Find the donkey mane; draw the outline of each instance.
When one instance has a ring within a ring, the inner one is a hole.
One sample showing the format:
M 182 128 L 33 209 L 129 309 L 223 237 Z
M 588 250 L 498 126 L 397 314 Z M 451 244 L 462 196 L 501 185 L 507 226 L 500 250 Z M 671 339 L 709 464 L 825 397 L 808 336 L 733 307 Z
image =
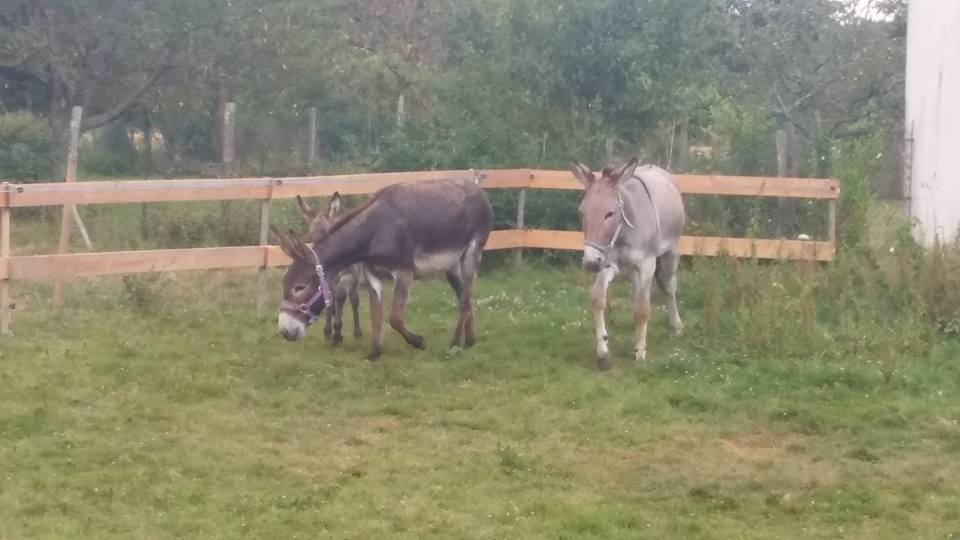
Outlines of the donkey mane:
M 378 194 L 352 209 L 342 216 L 337 219 L 330 227 L 327 232 L 327 236 L 342 228 L 370 206 L 379 198 L 379 194 Z

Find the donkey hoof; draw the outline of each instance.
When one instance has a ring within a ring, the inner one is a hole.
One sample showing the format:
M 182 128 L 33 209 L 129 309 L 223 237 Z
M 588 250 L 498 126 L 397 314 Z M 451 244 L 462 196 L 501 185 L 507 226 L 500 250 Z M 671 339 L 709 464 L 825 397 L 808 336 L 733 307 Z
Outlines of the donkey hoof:
M 476 342 L 475 338 L 471 337 L 466 337 L 464 340 L 464 348 L 470 348 L 474 346 Z
M 334 346 L 340 345 L 343 341 L 343 337 L 342 334 L 334 334 L 330 340 Z
M 608 356 L 598 356 L 596 359 L 597 369 L 600 371 L 609 371 L 612 366 Z
M 670 332 L 671 336 L 674 337 L 680 337 L 683 335 L 684 329 L 682 325 L 678 325 L 680 326 L 671 327 Z
M 422 350 L 426 348 L 425 339 L 421 336 L 417 335 L 413 335 L 407 340 L 410 345 L 416 349 Z
M 353 337 L 356 338 L 361 338 L 362 336 L 362 331 L 358 329 L 353 332 Z
M 381 355 L 381 350 L 379 349 L 373 349 L 366 357 L 369 362 L 377 362 Z
M 645 362 L 646 358 L 646 350 L 635 349 L 635 355 L 634 360 L 635 364 L 641 364 Z

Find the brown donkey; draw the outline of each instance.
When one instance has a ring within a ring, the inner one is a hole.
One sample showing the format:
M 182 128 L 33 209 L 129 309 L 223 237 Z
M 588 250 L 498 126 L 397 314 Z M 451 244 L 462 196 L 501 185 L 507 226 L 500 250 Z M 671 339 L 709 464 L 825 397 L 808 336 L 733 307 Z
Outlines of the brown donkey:
M 484 192 L 473 179 L 431 181 L 387 186 L 376 193 L 372 199 L 348 213 L 330 228 L 326 238 L 309 248 L 292 232 L 285 236 L 277 233 L 281 248 L 293 260 L 283 279 L 283 300 L 280 305 L 278 320 L 279 332 L 290 341 L 303 339 L 307 329 L 332 301 L 332 291 L 326 276 L 334 276 L 352 265 L 362 263 L 370 291 L 372 346 L 368 359 L 377 360 L 382 349 L 383 304 L 383 281 L 391 277 L 396 280 L 389 323 L 414 348 L 424 348 L 424 339 L 407 328 L 403 319 L 404 310 L 414 279 L 443 273 L 459 299 L 459 314 L 452 345 L 472 346 L 475 341 L 472 302 L 472 290 L 482 253 L 493 224 L 493 211 Z
M 328 276 L 334 302 L 333 309 L 327 309 L 324 330 L 325 339 L 336 345 L 342 342 L 343 312 L 348 297 L 353 311 L 354 338 L 359 338 L 362 334 L 359 317 L 359 286 L 361 281 L 362 271 L 361 265 L 357 264 L 344 269 L 334 276 Z M 323 241 L 330 229 L 335 223 L 342 206 L 340 194 L 336 191 L 331 198 L 325 215 L 311 208 L 300 196 L 295 197 L 304 221 L 308 228 L 307 237 L 307 242 L 315 244 Z

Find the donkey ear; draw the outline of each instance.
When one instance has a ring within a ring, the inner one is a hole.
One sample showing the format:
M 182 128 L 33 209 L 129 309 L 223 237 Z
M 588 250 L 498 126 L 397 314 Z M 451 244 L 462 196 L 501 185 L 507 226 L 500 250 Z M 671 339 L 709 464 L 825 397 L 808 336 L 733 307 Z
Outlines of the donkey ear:
M 296 201 L 305 224 L 309 227 L 318 213 L 305 202 L 300 195 L 296 195 Z
M 289 237 L 280 231 L 273 225 L 271 223 L 270 230 L 279 246 L 284 253 L 291 258 L 295 258 L 295 250 L 293 247 Z
M 291 230 L 289 233 L 292 246 L 300 259 L 306 262 L 310 262 L 313 258 L 310 247 L 309 247 Z
M 595 181 L 595 177 L 592 171 L 587 167 L 578 161 L 572 164 L 571 170 L 574 175 L 585 187 L 589 187 Z
M 637 157 L 632 157 L 627 163 L 613 171 L 610 176 L 611 182 L 615 184 L 632 177 L 639 164 L 639 161 Z
M 342 205 L 342 200 L 339 192 L 334 192 L 330 199 L 328 207 L 327 214 L 328 219 L 332 219 L 334 217 L 340 212 Z

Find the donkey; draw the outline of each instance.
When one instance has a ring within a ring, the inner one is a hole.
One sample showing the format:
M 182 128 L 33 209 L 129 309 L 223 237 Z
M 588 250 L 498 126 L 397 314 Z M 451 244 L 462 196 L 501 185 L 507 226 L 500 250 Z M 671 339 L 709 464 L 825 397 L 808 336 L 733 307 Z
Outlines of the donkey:
M 678 243 L 686 221 L 682 197 L 671 174 L 662 168 L 650 165 L 639 166 L 636 157 L 621 166 L 604 168 L 599 176 L 579 162 L 572 166 L 573 175 L 584 184 L 585 190 L 580 206 L 585 245 L 582 262 L 583 268 L 597 274 L 591 294 L 597 341 L 596 354 L 599 369 L 609 369 L 608 334 L 604 318 L 607 290 L 610 283 L 621 270 L 630 271 L 634 284 L 634 307 L 636 330 L 634 361 L 638 363 L 646 359 L 646 337 L 650 308 L 650 288 L 654 278 L 667 296 L 669 324 L 674 336 L 682 334 L 682 324 L 678 311 L 676 298 L 677 284 L 676 272 L 679 260 Z
M 438 180 L 384 187 L 365 203 L 349 212 L 330 228 L 326 238 L 309 248 L 292 232 L 285 236 L 276 231 L 282 250 L 293 259 L 283 279 L 283 299 L 279 307 L 278 324 L 281 335 L 289 341 L 303 340 L 307 329 L 332 301 L 332 291 L 325 275 L 335 275 L 354 264 L 362 263 L 370 292 L 372 344 L 368 359 L 374 361 L 380 357 L 382 349 L 383 304 L 383 281 L 392 277 L 396 281 L 388 323 L 414 348 L 425 348 L 424 338 L 408 329 L 403 319 L 405 307 L 414 279 L 443 273 L 459 300 L 459 315 L 451 346 L 471 347 L 475 342 L 472 292 L 481 257 L 493 224 L 493 210 L 482 188 L 473 180 Z
M 324 328 L 325 339 L 336 345 L 342 342 L 343 313 L 348 296 L 353 314 L 354 337 L 358 339 L 362 335 L 359 316 L 359 286 L 361 282 L 362 267 L 358 264 L 348 267 L 336 275 L 329 277 L 334 302 L 331 309 L 326 310 L 326 320 Z M 341 210 L 342 202 L 339 192 L 335 192 L 329 202 L 326 215 L 315 210 L 298 195 L 296 200 L 303 219 L 308 228 L 307 237 L 307 242 L 315 244 L 323 241 Z

